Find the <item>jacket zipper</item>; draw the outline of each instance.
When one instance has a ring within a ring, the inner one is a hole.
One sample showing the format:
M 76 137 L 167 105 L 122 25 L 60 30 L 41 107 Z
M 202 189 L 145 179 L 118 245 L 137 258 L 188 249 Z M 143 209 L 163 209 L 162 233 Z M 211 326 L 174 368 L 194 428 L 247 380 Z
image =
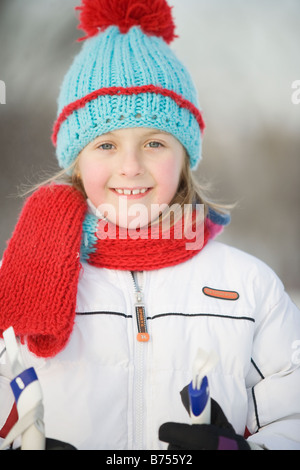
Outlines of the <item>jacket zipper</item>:
M 147 330 L 145 307 L 143 296 L 142 283 L 139 283 L 139 273 L 135 272 L 131 272 L 132 279 L 134 284 L 135 300 L 134 308 L 135 308 L 137 327 L 137 342 L 135 348 L 134 347 L 136 353 L 135 360 L 134 387 L 134 443 L 133 445 L 136 450 L 143 450 L 145 447 L 145 442 L 146 438 L 145 433 L 145 393 L 146 367 L 147 347 L 146 347 L 149 337 Z
M 137 325 L 138 332 L 137 335 L 137 340 L 140 342 L 145 342 L 149 341 L 149 335 L 147 329 L 146 313 L 145 309 L 145 305 L 143 301 L 143 295 L 142 288 L 139 286 L 137 272 L 131 272 L 134 284 L 135 292 L 136 296 L 135 309 Z

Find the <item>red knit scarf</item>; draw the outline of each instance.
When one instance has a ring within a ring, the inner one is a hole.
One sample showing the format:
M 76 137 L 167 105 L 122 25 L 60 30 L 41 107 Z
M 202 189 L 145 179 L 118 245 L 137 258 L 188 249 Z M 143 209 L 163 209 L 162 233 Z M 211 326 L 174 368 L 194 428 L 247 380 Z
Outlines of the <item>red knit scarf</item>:
M 81 267 L 80 254 L 82 239 L 82 227 L 87 211 L 87 204 L 82 194 L 71 186 L 63 185 L 51 185 L 39 189 L 26 201 L 18 222 L 3 257 L 3 261 L 0 271 L 0 335 L 8 326 L 13 326 L 16 334 L 27 343 L 30 350 L 37 355 L 45 357 L 54 356 L 66 346 L 74 325 L 78 279 Z M 94 250 L 89 257 L 88 262 L 96 266 L 114 269 L 139 270 L 159 269 L 186 261 L 199 252 L 210 237 L 206 228 L 201 243 L 196 249 L 186 250 L 186 244 L 194 241 L 184 237 L 174 238 L 174 230 L 170 232 L 172 239 L 152 238 L 120 238 L 120 231 L 116 230 L 118 237 L 106 238 L 98 234 Z

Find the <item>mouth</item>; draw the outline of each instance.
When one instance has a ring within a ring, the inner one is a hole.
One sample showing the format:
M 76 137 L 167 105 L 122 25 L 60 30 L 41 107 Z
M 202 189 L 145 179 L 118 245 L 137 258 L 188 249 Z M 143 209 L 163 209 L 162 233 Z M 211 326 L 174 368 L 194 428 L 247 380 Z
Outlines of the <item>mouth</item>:
M 140 188 L 111 188 L 112 191 L 116 194 L 120 196 L 126 196 L 132 198 L 137 198 L 145 196 L 153 188 L 146 187 L 142 187 Z

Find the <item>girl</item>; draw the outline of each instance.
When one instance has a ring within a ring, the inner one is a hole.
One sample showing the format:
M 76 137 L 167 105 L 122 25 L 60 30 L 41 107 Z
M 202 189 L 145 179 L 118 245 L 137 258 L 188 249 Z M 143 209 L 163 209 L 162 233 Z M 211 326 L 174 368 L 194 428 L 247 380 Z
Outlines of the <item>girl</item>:
M 58 116 L 52 133 L 58 160 L 68 181 L 41 186 L 27 201 L 4 255 L 0 275 L 0 328 L 2 332 L 11 325 L 20 339 L 23 360 L 29 366 L 34 366 L 43 389 L 46 435 L 81 449 L 224 449 L 300 449 L 299 399 L 300 371 L 295 349 L 300 337 L 300 316 L 275 274 L 258 259 L 212 240 L 229 220 L 225 212 L 204 199 L 191 174 L 200 160 L 204 122 L 199 108 L 195 89 L 189 74 L 168 46 L 175 36 L 170 8 L 164 0 L 138 2 L 133 0 L 84 0 L 81 8 L 81 27 L 86 33 L 83 47 L 66 75 L 60 92 Z M 193 360 L 199 347 L 218 356 L 220 361 L 208 374 L 212 400 L 211 424 L 192 426 L 184 405 L 186 386 L 191 380 Z M 0 341 L 0 430 L 3 439 L 14 422 L 13 399 L 9 386 L 12 375 L 2 339 Z

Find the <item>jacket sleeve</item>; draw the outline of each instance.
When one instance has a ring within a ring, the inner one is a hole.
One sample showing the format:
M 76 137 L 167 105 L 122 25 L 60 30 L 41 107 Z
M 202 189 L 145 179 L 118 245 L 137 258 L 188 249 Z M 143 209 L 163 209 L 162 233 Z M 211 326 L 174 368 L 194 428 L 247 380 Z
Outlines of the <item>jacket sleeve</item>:
M 257 303 L 256 326 L 253 344 L 251 367 L 246 381 L 249 407 L 248 412 L 247 427 L 251 435 L 247 440 L 269 450 L 300 449 L 300 312 L 285 292 L 281 282 L 273 272 L 267 274 L 268 282 L 261 279 L 255 287 L 255 291 L 261 293 Z M 262 290 L 261 285 L 265 286 Z

